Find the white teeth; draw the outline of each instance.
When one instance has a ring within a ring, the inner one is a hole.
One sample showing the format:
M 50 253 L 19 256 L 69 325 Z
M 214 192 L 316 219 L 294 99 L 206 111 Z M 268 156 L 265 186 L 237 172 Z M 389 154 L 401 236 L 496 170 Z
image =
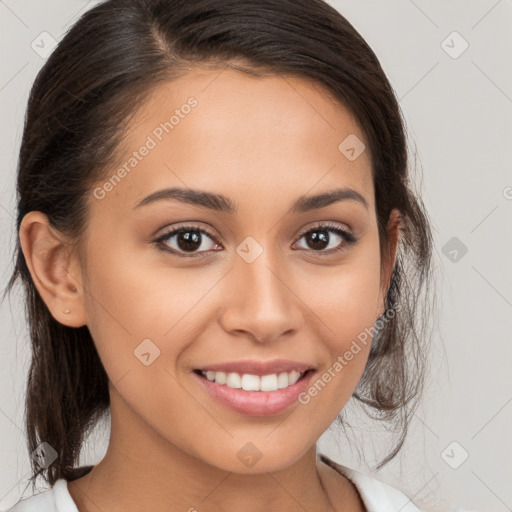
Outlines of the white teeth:
M 288 374 L 285 372 L 281 373 L 280 373 L 277 378 L 277 384 L 279 389 L 285 388 L 288 387 L 289 383 L 289 381 Z
M 214 379 L 217 384 L 226 384 L 226 377 L 227 377 L 225 372 L 213 372 L 214 374 Z
M 201 372 L 207 379 L 220 385 L 225 385 L 231 388 L 240 388 L 246 391 L 274 391 L 288 387 L 296 383 L 303 374 L 297 371 L 286 372 L 282 372 L 278 374 L 271 374 L 260 376 L 249 374 L 244 374 L 209 371 Z
M 265 375 L 260 378 L 260 390 L 263 391 L 274 391 L 278 389 L 278 385 L 277 376 L 276 374 L 273 374 L 269 375 Z
M 226 385 L 231 388 L 240 388 L 242 387 L 241 382 L 241 378 L 239 374 L 235 373 L 228 373 L 226 379 Z
M 247 391 L 259 391 L 260 389 L 260 379 L 258 376 L 250 374 L 243 374 L 241 380 L 241 388 Z
M 295 371 L 291 371 L 289 375 L 289 385 L 291 385 L 298 381 L 300 377 L 300 372 Z

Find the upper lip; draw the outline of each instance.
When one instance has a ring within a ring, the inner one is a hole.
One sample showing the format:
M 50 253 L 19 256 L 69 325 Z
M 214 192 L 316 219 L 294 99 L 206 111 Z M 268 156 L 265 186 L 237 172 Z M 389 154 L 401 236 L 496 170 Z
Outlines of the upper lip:
M 296 371 L 302 373 L 308 370 L 313 369 L 312 365 L 295 361 L 280 359 L 268 360 L 270 361 L 252 360 L 233 361 L 215 364 L 209 364 L 196 369 L 203 371 L 216 371 L 220 372 L 258 375 L 259 376 L 277 373 Z

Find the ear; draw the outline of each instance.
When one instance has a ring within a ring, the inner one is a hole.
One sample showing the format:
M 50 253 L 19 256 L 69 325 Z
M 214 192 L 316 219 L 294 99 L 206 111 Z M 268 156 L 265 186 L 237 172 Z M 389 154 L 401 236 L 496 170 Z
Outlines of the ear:
M 61 324 L 71 327 L 79 327 L 85 325 L 86 321 L 80 265 L 74 254 L 73 247 L 62 234 L 56 231 L 50 224 L 47 216 L 40 211 L 31 211 L 24 216 L 21 223 L 19 232 L 21 248 L 34 283 L 40 295 L 55 319 Z
M 385 311 L 385 300 L 389 287 L 393 269 L 395 264 L 397 248 L 402 224 L 401 219 L 401 212 L 396 208 L 391 211 L 387 226 L 388 241 L 388 246 L 384 248 L 382 252 L 381 273 L 381 278 L 379 294 L 377 305 L 377 317 L 380 317 Z

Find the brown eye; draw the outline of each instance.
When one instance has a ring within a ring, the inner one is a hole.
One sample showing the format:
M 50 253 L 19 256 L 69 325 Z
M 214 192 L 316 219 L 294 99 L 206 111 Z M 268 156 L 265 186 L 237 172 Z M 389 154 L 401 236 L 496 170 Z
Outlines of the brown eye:
M 322 230 L 316 229 L 313 231 L 308 232 L 305 236 L 306 242 L 309 247 L 315 250 L 323 250 L 329 245 L 331 237 L 328 230 Z
M 154 241 L 159 245 L 164 246 L 165 250 L 185 256 L 195 256 L 215 249 L 219 245 L 214 236 L 203 229 L 193 226 L 184 226 L 175 229 L 171 229 Z
M 309 249 L 316 252 L 332 253 L 343 249 L 348 245 L 354 244 L 358 241 L 352 234 L 347 231 L 342 229 L 335 225 L 321 225 L 307 231 L 301 235 L 300 239 L 304 239 L 306 246 L 300 247 L 303 249 Z

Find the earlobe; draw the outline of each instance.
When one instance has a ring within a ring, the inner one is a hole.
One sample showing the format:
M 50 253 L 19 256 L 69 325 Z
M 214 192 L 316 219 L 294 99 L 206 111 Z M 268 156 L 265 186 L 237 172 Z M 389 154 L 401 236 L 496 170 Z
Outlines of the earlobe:
M 83 297 L 83 288 L 80 278 L 80 268 L 71 245 L 64 236 L 55 230 L 50 224 L 47 216 L 41 212 L 31 211 L 24 216 L 21 223 L 19 232 L 21 248 L 28 268 L 35 286 L 54 318 L 62 324 L 71 327 L 79 327 L 86 324 L 85 308 Z
M 379 295 L 377 307 L 377 318 L 384 314 L 385 310 L 385 298 L 390 285 L 392 273 L 395 265 L 397 249 L 402 225 L 401 212 L 396 208 L 391 211 L 387 227 L 388 241 L 389 239 L 387 250 L 383 251 L 383 254 L 381 266 L 381 279 Z

